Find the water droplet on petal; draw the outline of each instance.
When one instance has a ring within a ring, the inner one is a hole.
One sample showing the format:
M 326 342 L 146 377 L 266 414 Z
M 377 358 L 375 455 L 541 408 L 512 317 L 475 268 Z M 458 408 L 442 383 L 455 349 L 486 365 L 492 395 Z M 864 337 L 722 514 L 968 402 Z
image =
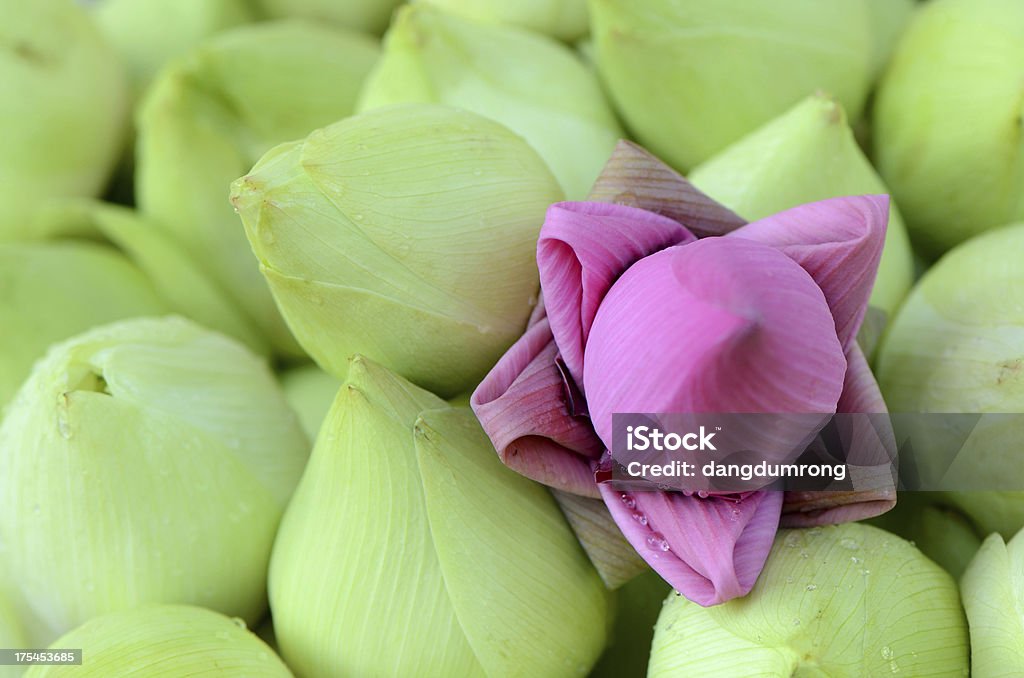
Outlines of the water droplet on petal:
M 640 525 L 645 526 L 648 524 L 648 520 L 646 516 L 641 512 L 634 512 L 632 515 L 633 520 L 639 523 Z
M 881 656 L 885 659 L 891 659 L 894 657 L 894 653 L 890 646 L 885 645 L 881 649 Z
M 817 589 L 817 585 L 813 584 L 809 584 L 804 588 L 808 591 L 814 591 Z
M 654 532 L 646 540 L 649 548 L 656 551 L 668 552 L 670 550 L 670 546 L 668 543 L 660 533 Z
M 634 498 L 626 493 L 621 493 L 620 498 L 622 502 L 628 509 L 633 510 L 636 508 L 636 502 Z
M 238 617 L 233 617 L 231 620 L 236 626 L 244 630 L 247 630 L 247 626 L 245 621 Z
M 852 539 L 845 538 L 840 541 L 840 545 L 844 548 L 848 550 L 856 550 L 860 548 L 859 543 Z

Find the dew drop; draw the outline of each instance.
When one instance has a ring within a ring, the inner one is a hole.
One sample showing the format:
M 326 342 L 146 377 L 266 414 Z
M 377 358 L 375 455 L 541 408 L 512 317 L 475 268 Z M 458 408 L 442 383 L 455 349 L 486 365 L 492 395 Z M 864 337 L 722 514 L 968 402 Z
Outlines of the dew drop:
M 620 498 L 622 502 L 628 509 L 633 510 L 636 508 L 636 502 L 634 498 L 626 493 L 621 493 Z
M 855 556 L 852 556 L 850 559 L 852 563 L 856 564 L 860 564 L 862 561 L 862 559 Z
M 860 547 L 859 543 L 852 539 L 845 538 L 840 541 L 840 545 L 845 549 L 850 550 L 858 550 Z
M 797 627 L 801 625 L 801 620 L 795 617 L 792 621 L 792 626 Z
M 801 542 L 801 538 L 797 532 L 791 532 L 784 538 L 784 545 L 789 548 L 794 548 Z
M 788 584 L 792 584 L 794 580 L 793 577 L 786 577 L 785 582 Z
M 868 569 L 862 569 L 861 568 L 860 573 L 862 576 L 866 576 L 870 575 L 871 571 Z
M 357 221 L 361 221 L 364 219 L 364 215 L 361 213 L 355 213 L 357 214 L 353 214 L 353 218 Z
M 244 630 L 247 630 L 247 626 L 245 621 L 238 617 L 233 617 L 231 620 L 236 626 Z
M 655 532 L 646 538 L 647 544 L 650 549 L 657 551 L 667 552 L 670 550 L 670 546 L 661 533 Z
M 648 524 L 648 519 L 644 513 L 640 512 L 634 512 L 632 515 L 633 520 L 640 524 L 640 525 L 645 526 Z
M 899 666 L 895 660 L 891 660 L 889 663 L 890 672 L 895 674 L 899 672 L 900 671 L 900 667 Z
M 806 591 L 814 591 L 817 589 L 817 585 L 813 584 L 809 584 L 805 587 Z
M 890 646 L 885 645 L 881 649 L 881 654 L 882 658 L 888 660 L 894 658 L 894 653 Z

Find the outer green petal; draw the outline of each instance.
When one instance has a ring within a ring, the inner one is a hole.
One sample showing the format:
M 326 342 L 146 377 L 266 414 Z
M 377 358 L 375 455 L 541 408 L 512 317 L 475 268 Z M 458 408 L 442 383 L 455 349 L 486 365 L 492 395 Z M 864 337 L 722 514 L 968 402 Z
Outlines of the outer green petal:
M 648 675 L 652 678 L 684 675 L 842 677 L 881 676 L 895 673 L 912 676 L 966 676 L 968 671 L 968 645 L 967 630 L 953 579 L 906 542 L 877 528 L 853 523 L 809 530 L 780 531 L 765 568 L 750 595 L 712 608 L 703 608 L 675 594 L 670 596 L 657 623 Z
M 434 5 L 468 18 L 493 23 L 514 25 L 568 42 L 580 39 L 588 32 L 588 21 L 586 0 L 520 0 L 516 2 L 508 2 L 504 0 L 420 0 L 424 4 Z
M 245 0 L 101 0 L 95 4 L 94 16 L 100 28 L 127 67 L 130 80 L 136 93 L 141 93 L 163 65 L 212 35 L 226 29 L 249 22 L 253 18 Z
M 434 102 L 456 106 L 496 120 L 522 136 L 540 153 L 570 198 L 584 200 L 622 133 L 594 75 L 569 48 L 537 35 L 512 27 L 483 24 L 419 4 L 401 9 L 386 36 L 384 54 L 362 90 L 359 107 L 361 111 L 397 103 Z
M 266 567 L 277 524 L 304 464 L 309 445 L 265 365 L 238 344 L 178 318 L 133 320 L 99 328 L 55 347 L 37 366 L 12 403 L 0 429 L 0 537 L 8 547 L 12 571 L 35 613 L 60 633 L 96 615 L 149 602 L 188 602 L 200 604 L 256 621 L 264 610 Z
M 1013 677 L 1024 674 L 1024 549 L 1024 540 L 1018 535 L 1006 545 L 1000 535 L 994 534 L 988 537 L 966 571 L 961 582 L 963 601 L 970 627 L 972 676 L 979 678 Z
M 338 26 L 376 34 L 383 32 L 390 20 L 392 11 L 404 1 L 402 0 L 253 0 L 254 5 L 258 7 L 267 15 L 272 18 L 300 17 L 312 20 L 327 22 Z
M 915 243 L 933 257 L 974 235 L 1024 217 L 1024 146 L 1021 141 L 1024 100 L 1020 94 L 1024 68 L 1024 5 L 1016 0 L 939 0 L 924 4 L 901 39 L 877 94 L 873 116 L 875 161 L 904 212 Z
M 909 22 L 915 9 L 915 0 L 866 0 L 872 23 L 873 52 L 874 56 L 872 70 L 873 76 L 878 76 L 885 67 L 895 48 L 901 35 Z
M 304 430 L 311 441 L 316 440 L 320 427 L 336 396 L 340 385 L 340 381 L 325 372 L 316 365 L 308 365 L 289 369 L 280 375 L 281 384 L 285 398 L 298 416 Z
M 462 629 L 488 676 L 586 676 L 604 647 L 609 614 L 607 592 L 547 489 L 504 467 L 491 451 L 492 445 L 469 408 L 423 411 L 414 427 L 417 453 L 433 540 L 451 599 Z
M 279 351 L 293 356 L 300 352 L 281 320 L 227 199 L 230 183 L 272 146 L 349 115 L 359 87 L 377 56 L 377 45 L 367 37 L 296 22 L 284 22 L 248 26 L 219 35 L 164 70 L 151 88 L 138 114 L 138 201 L 141 211 L 162 227 L 251 318 Z
M 165 605 L 144 607 L 110 614 L 94 619 L 65 635 L 52 645 L 52 649 L 79 648 L 83 650 L 82 666 L 35 666 L 26 674 L 26 678 L 103 678 L 131 675 L 152 678 L 290 678 L 292 674 L 275 653 L 240 622 L 198 607 Z
M 1019 264 L 1024 254 L 1024 223 L 991 231 L 954 249 L 929 270 L 907 298 L 878 352 L 878 374 L 880 387 L 891 412 L 951 412 L 998 413 L 1024 412 L 1024 371 L 1020 348 L 1024 343 L 1024 271 Z M 949 468 L 940 460 L 919 453 L 917 461 L 921 471 L 933 482 L 967 490 L 1018 489 L 1024 480 L 1016 454 L 1021 434 L 1016 418 L 983 419 L 965 442 L 964 451 Z M 985 532 L 1000 531 L 1007 539 L 1024 525 L 1024 492 L 998 492 L 973 491 L 946 495 Z M 949 435 L 931 422 L 913 431 L 916 449 L 928 450 L 930 438 Z
M 94 196 L 102 190 L 121 150 L 127 107 L 127 81 L 115 54 L 103 40 L 87 13 L 70 0 L 1 0 L 0 7 L 0 127 L 3 131 L 3 144 L 0 156 L 0 241 L 29 234 L 30 212 L 51 197 Z
M 6 405 L 28 375 L 34 362 L 42 357 L 50 345 L 98 325 L 139 315 L 155 315 L 167 312 L 168 307 L 138 267 L 110 248 L 87 242 L 70 241 L 51 243 L 0 243 L 0 340 L 0 410 Z
M 655 624 L 671 588 L 656 572 L 649 570 L 624 585 L 615 592 L 615 620 L 608 647 L 592 673 L 590 678 L 618 678 L 644 675 L 648 663 Z
M 323 426 L 308 467 L 283 520 L 274 549 L 270 574 L 270 597 L 277 636 L 284 658 L 301 675 L 484 676 L 457 620 L 431 538 L 423 490 L 411 432 L 420 410 L 445 406 L 443 401 L 361 358 L 356 358 Z
M 749 220 L 760 219 L 801 204 L 848 195 L 889 193 L 856 143 L 841 104 L 821 94 L 807 98 L 784 114 L 733 144 L 693 170 L 688 178 L 701 190 Z M 913 264 L 909 240 L 898 210 L 891 204 L 885 247 L 870 303 L 892 316 L 910 287 L 913 279 Z
M 503 352 L 520 335 L 535 301 L 538 283 L 535 259 L 536 239 L 548 205 L 561 199 L 561 190 L 536 152 L 502 125 L 465 111 L 438 105 L 408 105 L 375 110 L 352 117 L 311 134 L 307 139 L 273 148 L 249 173 L 233 184 L 232 199 L 240 213 L 249 240 L 291 329 L 310 355 L 327 371 L 344 379 L 347 355 L 361 353 L 448 397 L 473 388 Z
M 29 648 L 30 644 L 15 606 L 11 598 L 13 582 L 8 581 L 10 576 L 2 559 L 5 557 L 3 547 L 0 545 L 0 647 L 7 648 Z M 0 678 L 15 678 L 23 674 L 24 668 L 9 666 L 0 666 Z
M 869 84 L 872 50 L 870 16 L 865 2 L 818 2 L 814 0 L 788 0 L 781 2 L 738 0 L 647 0 L 590 0 L 591 23 L 599 72 L 627 126 L 643 145 L 680 171 L 694 167 L 819 89 L 834 95 L 854 120 L 859 118 Z

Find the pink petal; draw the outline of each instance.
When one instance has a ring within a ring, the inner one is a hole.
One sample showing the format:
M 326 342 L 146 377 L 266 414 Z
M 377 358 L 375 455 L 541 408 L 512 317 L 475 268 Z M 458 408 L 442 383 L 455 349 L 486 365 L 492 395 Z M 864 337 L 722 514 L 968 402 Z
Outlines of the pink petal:
M 745 224 L 745 220 L 704 194 L 680 174 L 645 149 L 632 142 L 620 140 L 593 187 L 588 199 L 592 201 L 620 204 L 645 209 L 670 218 L 681 224 L 699 238 L 725 234 Z
M 751 493 L 739 499 L 713 496 L 704 498 L 672 492 L 644 492 L 624 493 L 602 483 L 601 493 L 613 517 L 627 539 L 644 559 L 665 579 L 685 597 L 703 606 L 715 605 L 746 594 L 751 590 L 765 562 L 777 530 L 783 493 L 772 491 Z
M 799 206 L 749 224 L 731 233 L 728 237 L 745 238 L 776 247 L 791 257 L 807 270 L 822 289 L 835 318 L 836 331 L 844 347 L 853 342 L 864 316 L 876 276 L 884 242 L 888 216 L 889 198 L 883 195 L 836 198 Z
M 505 464 L 523 475 L 552 487 L 587 496 L 598 497 L 590 460 L 599 458 L 603 448 L 587 421 L 569 415 L 566 405 L 563 379 L 556 365 L 557 352 L 547 319 L 540 319 L 506 353 L 472 394 L 470 404 Z
M 595 314 L 604 296 L 615 280 L 636 261 L 665 247 L 696 240 L 689 231 L 673 220 L 647 211 L 613 204 L 578 202 L 562 202 L 549 207 L 539 240 L 537 258 L 547 313 L 556 342 L 571 375 L 579 384 L 583 381 L 583 351 Z
M 896 489 L 890 462 L 896 458 L 896 443 L 892 429 L 883 425 L 885 421 L 875 418 L 870 422 L 863 418 L 850 421 L 845 435 L 857 442 L 848 451 L 847 458 L 850 464 L 850 475 L 854 482 L 853 491 L 787 492 L 783 509 L 782 526 L 797 527 L 838 523 L 870 518 L 889 511 L 896 503 Z M 874 376 L 858 344 L 854 341 L 847 352 L 848 365 L 843 392 L 837 408 L 839 413 L 886 413 L 887 409 Z
M 841 393 L 846 365 L 831 314 L 819 287 L 801 267 L 773 248 L 741 239 L 709 238 L 654 254 L 631 267 L 612 287 L 598 311 L 586 348 L 584 385 L 591 417 L 598 434 L 610 448 L 612 414 L 628 412 L 772 412 L 833 413 Z

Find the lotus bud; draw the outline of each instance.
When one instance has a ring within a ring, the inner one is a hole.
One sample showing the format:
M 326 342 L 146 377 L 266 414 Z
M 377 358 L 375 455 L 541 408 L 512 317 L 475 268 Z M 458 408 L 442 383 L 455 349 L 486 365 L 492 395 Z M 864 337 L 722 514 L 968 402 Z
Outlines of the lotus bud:
M 60 638 L 50 648 L 56 651 L 71 648 L 82 649 L 83 660 L 81 666 L 35 666 L 27 672 L 26 678 L 104 678 L 127 675 L 164 676 L 208 676 L 220 678 L 291 678 L 292 673 L 267 645 L 247 629 L 243 620 L 229 618 L 210 610 L 184 605 L 152 605 L 111 613 L 91 620 Z
M 969 492 L 949 492 L 944 499 L 966 514 L 984 534 L 995 530 L 1009 538 L 1024 525 L 1024 477 L 1017 456 L 1024 418 L 1000 413 L 1024 413 L 1024 365 L 1019 344 L 1024 336 L 1023 270 L 1019 264 L 1024 256 L 1024 223 L 987 232 L 957 247 L 926 272 L 906 300 L 878 351 L 878 375 L 883 394 L 892 412 L 949 413 L 988 413 L 969 431 L 955 457 L 939 454 L 916 454 L 916 464 L 929 489 L 973 490 Z M 941 450 L 952 425 L 935 426 L 933 418 L 908 427 L 915 450 Z
M 308 468 L 281 525 L 270 566 L 270 596 L 275 628 L 283 656 L 299 675 L 408 676 L 586 676 L 603 648 L 609 614 L 607 592 L 548 491 L 505 468 L 470 410 L 455 407 L 368 360 L 357 356 L 324 422 Z
M 312 21 L 328 23 L 341 27 L 380 35 L 388 25 L 394 8 L 401 4 L 403 0 L 345 0 L 341 2 L 334 0 L 254 0 L 255 5 L 271 18 L 301 17 Z
M 3 38 L 0 47 L 0 127 L 3 131 L 3 151 L 0 155 L 0 241 L 30 235 L 27 228 L 31 214 L 39 203 L 52 197 L 97 195 L 103 188 L 120 153 L 127 106 L 127 81 L 115 53 L 105 42 L 86 12 L 70 0 L 0 0 L 0 14 L 3 18 Z
M 945 569 L 955 579 L 959 579 L 982 543 L 982 537 L 966 515 L 950 504 L 947 498 L 940 493 L 918 492 L 903 492 L 893 510 L 870 521 L 877 527 L 885 529 L 913 542 L 925 555 Z
M 587 34 L 588 20 L 586 0 L 528 0 L 520 2 L 509 2 L 502 0 L 419 0 L 424 4 L 430 4 L 472 19 L 494 23 L 515 25 L 571 43 Z
M 644 146 L 680 171 L 690 169 L 820 89 L 832 94 L 855 121 L 860 115 L 869 84 L 872 53 L 869 12 L 863 2 L 818 2 L 814 0 L 788 0 L 784 2 L 670 0 L 589 0 L 599 71 L 627 126 Z
M 1021 64 L 1024 60 L 1024 5 L 1016 0 L 939 0 L 924 4 L 902 38 L 879 89 L 873 115 L 875 161 L 907 217 L 912 239 L 931 255 L 937 255 L 977 233 L 1024 218 L 1024 174 L 1018 169 L 1022 160 Z
M 288 370 L 281 375 L 281 384 L 285 398 L 298 416 L 304 430 L 311 441 L 316 439 L 322 422 L 328 411 L 341 385 L 338 379 L 328 374 L 315 365 L 306 365 Z
M 296 338 L 321 367 L 343 380 L 349 363 L 343 356 L 361 353 L 442 396 L 453 396 L 474 387 L 503 352 L 521 334 L 537 296 L 538 279 L 534 248 L 547 206 L 562 195 L 557 183 L 533 148 L 503 126 L 472 113 L 437 105 L 411 105 L 379 109 L 354 116 L 311 134 L 307 139 L 277 147 L 232 186 L 232 198 L 269 285 Z
M 567 47 L 546 38 L 515 27 L 483 24 L 421 4 L 403 7 L 385 37 L 384 54 L 362 90 L 360 110 L 401 103 L 432 102 L 456 106 L 493 119 L 523 137 L 540 153 L 569 197 L 584 199 L 622 134 L 594 73 Z
M 0 410 L 11 399 L 29 374 L 33 365 L 52 343 L 63 340 L 97 325 L 141 315 L 158 315 L 170 311 L 145 275 L 137 266 L 114 250 L 97 243 L 81 241 L 62 242 L 0 243 L 0 278 L 3 282 L 3 293 L 0 297 L 0 388 Z
M 694 169 L 688 177 L 702 191 L 749 220 L 760 219 L 801 204 L 848 195 L 889 193 L 856 143 L 841 104 L 827 96 L 816 94 L 804 100 L 782 115 L 744 137 Z M 891 316 L 911 286 L 913 275 L 912 255 L 904 224 L 894 205 L 890 204 L 890 214 L 881 263 L 869 303 Z
M 182 54 L 212 35 L 232 27 L 250 22 L 254 18 L 245 0 L 101 0 L 95 5 L 94 18 L 110 44 L 117 50 L 128 69 L 129 78 L 136 93 L 141 92 L 165 63 Z
M 1019 533 L 1006 544 L 999 534 L 991 534 L 985 541 L 965 572 L 961 582 L 962 598 L 970 629 L 972 675 L 978 678 L 1012 677 L 1024 674 L 1024 617 L 1021 612 L 1021 601 L 1024 596 L 1024 538 Z
M 795 676 L 968 675 L 968 634 L 955 583 L 949 575 L 905 541 L 882 530 L 854 522 L 838 526 L 779 532 L 761 577 L 748 597 L 706 609 L 677 595 L 670 595 L 657 622 L 648 674 L 650 678 L 687 675 L 760 676 Z
M 624 676 L 640 676 L 645 674 L 655 625 L 664 600 L 671 590 L 670 586 L 652 570 L 648 570 L 615 591 L 616 614 L 609 645 L 589 678 L 618 678 Z
M 230 182 L 246 170 L 269 148 L 350 114 L 359 86 L 377 56 L 377 45 L 367 37 L 294 21 L 246 26 L 217 36 L 164 70 L 151 87 L 138 115 L 137 199 L 141 210 L 175 240 L 257 325 L 278 351 L 289 356 L 300 353 L 277 311 L 226 197 Z
M 99 614 L 153 602 L 195 603 L 255 622 L 265 608 L 266 571 L 276 527 L 308 456 L 309 443 L 264 362 L 238 343 L 180 318 L 130 320 L 99 327 L 53 347 L 36 366 L 9 407 L 0 428 L 0 538 L 7 546 L 11 571 L 35 613 L 59 635 Z
M 866 0 L 871 22 L 871 31 L 874 43 L 872 72 L 873 77 L 879 75 L 886 65 L 899 39 L 910 20 L 915 8 L 915 0 Z

